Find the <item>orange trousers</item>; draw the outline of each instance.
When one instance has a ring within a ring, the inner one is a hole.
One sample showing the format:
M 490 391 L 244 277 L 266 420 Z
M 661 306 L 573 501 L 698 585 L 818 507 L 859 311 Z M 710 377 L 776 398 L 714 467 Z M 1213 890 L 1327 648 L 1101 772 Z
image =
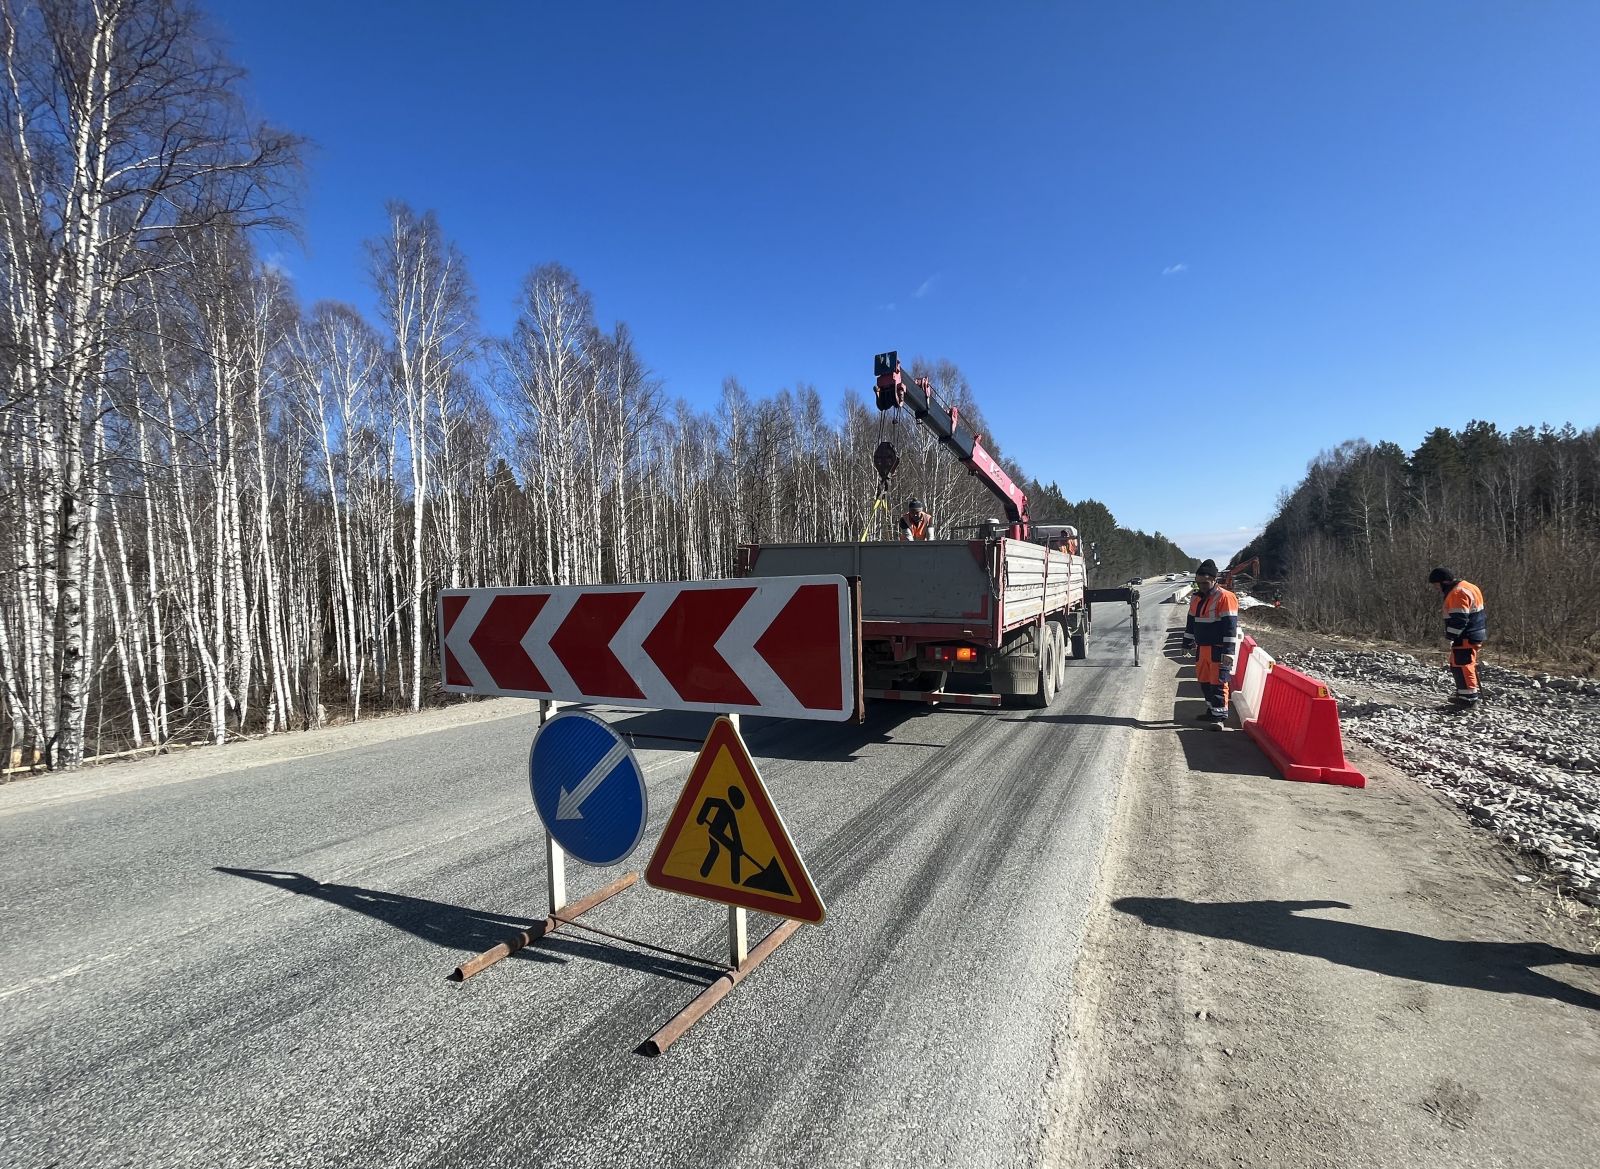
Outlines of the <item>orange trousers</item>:
M 1463 642 L 1453 646 L 1451 651 L 1450 666 L 1456 680 L 1456 700 L 1465 703 L 1472 703 L 1477 701 L 1479 693 L 1477 663 L 1480 643 Z
M 1215 714 L 1224 714 L 1228 711 L 1229 685 L 1222 681 L 1222 652 L 1220 647 L 1205 645 L 1197 648 L 1196 677 L 1209 708 Z

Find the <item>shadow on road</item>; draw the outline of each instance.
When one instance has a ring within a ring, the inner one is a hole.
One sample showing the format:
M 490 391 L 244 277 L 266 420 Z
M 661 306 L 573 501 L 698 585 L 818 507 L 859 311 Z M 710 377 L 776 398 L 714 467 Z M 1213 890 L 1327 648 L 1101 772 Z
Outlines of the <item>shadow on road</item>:
M 474 954 L 484 952 L 520 932 L 540 929 L 545 920 L 482 911 L 428 899 L 350 885 L 325 883 L 297 872 L 215 866 L 214 871 L 251 880 L 357 912 L 438 946 Z M 703 986 L 720 976 L 720 969 L 627 950 L 557 931 L 518 951 L 511 957 L 561 965 L 570 955 Z
M 853 762 L 864 748 L 874 745 L 937 747 L 942 744 L 911 742 L 893 737 L 899 726 L 931 710 L 952 709 L 896 702 L 870 703 L 865 722 L 858 724 L 744 716 L 740 729 L 753 754 L 761 758 L 807 761 Z M 607 720 L 638 749 L 698 752 L 716 715 L 698 712 L 650 711 Z
M 1177 685 L 1173 695 L 1173 711 L 1170 723 L 1142 724 L 1149 729 L 1175 728 L 1184 732 L 1180 741 L 1189 767 L 1196 772 L 1209 772 L 1240 776 L 1258 776 L 1277 779 L 1279 775 L 1252 741 L 1235 728 L 1221 735 L 1209 729 L 1197 718 L 1205 709 L 1205 701 L 1192 664 L 1181 664 L 1177 672 Z M 1189 657 L 1182 648 L 1183 630 L 1174 628 L 1168 632 L 1164 653 L 1173 662 L 1190 663 Z
M 1531 967 L 1570 964 L 1600 968 L 1600 955 L 1585 955 L 1538 942 L 1521 943 L 1443 940 L 1413 933 L 1324 918 L 1298 916 L 1299 910 L 1350 909 L 1350 904 L 1333 900 L 1285 901 L 1195 902 L 1177 898 L 1124 897 L 1112 902 L 1114 908 L 1154 926 L 1311 957 L 1396 978 L 1494 992 L 1543 997 L 1600 1011 L 1600 996 L 1533 971 Z

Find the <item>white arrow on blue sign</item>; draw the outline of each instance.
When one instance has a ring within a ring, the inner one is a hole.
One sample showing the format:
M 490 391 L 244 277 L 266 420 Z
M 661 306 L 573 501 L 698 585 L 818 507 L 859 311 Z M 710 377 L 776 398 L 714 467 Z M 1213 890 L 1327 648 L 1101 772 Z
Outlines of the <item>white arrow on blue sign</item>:
M 577 860 L 599 868 L 619 863 L 634 851 L 642 837 L 647 817 L 647 794 L 641 770 L 629 746 L 605 721 L 585 711 L 561 712 L 541 727 L 530 751 L 530 785 L 536 809 L 552 839 Z

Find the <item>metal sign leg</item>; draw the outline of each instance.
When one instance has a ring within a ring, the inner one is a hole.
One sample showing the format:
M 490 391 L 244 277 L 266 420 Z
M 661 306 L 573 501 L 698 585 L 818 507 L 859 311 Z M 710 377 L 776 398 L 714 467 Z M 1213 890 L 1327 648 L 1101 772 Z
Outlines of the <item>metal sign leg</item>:
M 747 911 L 743 907 L 729 906 L 728 911 L 729 959 L 730 966 L 737 968 L 743 965 L 749 956 Z M 742 734 L 740 713 L 734 712 L 727 715 L 736 733 Z
M 549 912 L 551 916 L 567 904 L 566 881 L 564 851 L 547 831 L 545 835 L 547 868 L 547 885 Z M 539 700 L 539 723 L 541 727 L 553 716 L 556 703 L 550 700 Z
M 547 884 L 549 911 L 552 916 L 567 904 L 564 858 L 564 851 L 547 832 L 546 836 Z

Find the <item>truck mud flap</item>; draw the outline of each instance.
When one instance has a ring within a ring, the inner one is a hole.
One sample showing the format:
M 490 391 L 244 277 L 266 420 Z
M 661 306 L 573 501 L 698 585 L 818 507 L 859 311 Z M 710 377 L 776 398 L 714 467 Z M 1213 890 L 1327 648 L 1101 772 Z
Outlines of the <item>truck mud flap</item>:
M 876 689 L 868 688 L 863 691 L 866 698 L 899 701 L 917 702 L 933 705 L 956 705 L 997 708 L 1002 704 L 1002 696 L 998 694 L 968 693 L 941 691 L 918 691 L 891 689 Z

